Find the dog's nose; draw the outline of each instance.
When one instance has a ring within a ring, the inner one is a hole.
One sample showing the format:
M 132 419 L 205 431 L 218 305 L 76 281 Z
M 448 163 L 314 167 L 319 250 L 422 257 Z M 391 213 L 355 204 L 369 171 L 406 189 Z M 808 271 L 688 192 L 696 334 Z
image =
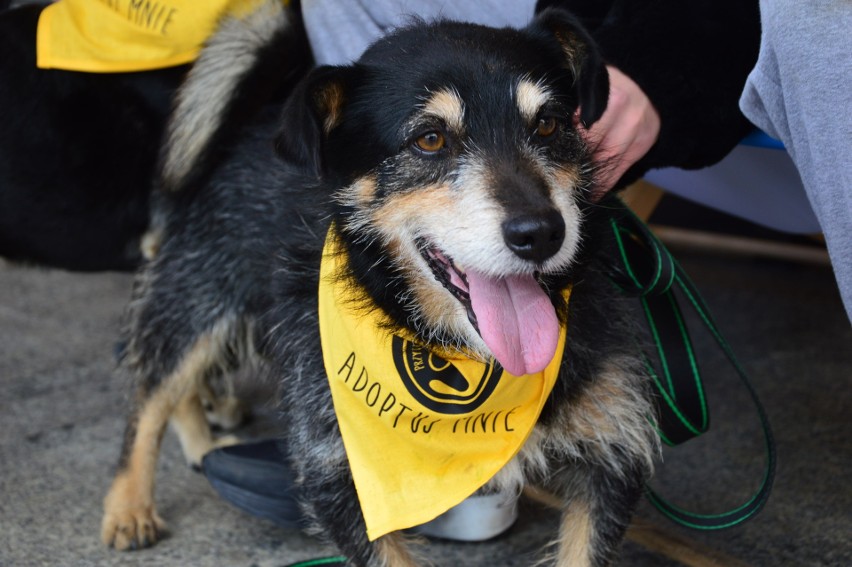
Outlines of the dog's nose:
M 558 211 L 551 209 L 543 213 L 529 214 L 519 214 L 509 218 L 503 222 L 502 227 L 504 239 L 508 247 L 519 257 L 523 259 L 541 263 L 554 255 L 560 249 L 565 237 L 565 223 Z

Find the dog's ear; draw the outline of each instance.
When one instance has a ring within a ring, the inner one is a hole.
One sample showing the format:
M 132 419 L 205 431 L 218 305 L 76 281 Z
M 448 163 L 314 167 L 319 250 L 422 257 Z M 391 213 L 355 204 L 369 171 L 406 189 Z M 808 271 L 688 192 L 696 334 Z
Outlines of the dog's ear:
M 348 94 L 353 85 L 357 74 L 355 67 L 322 66 L 317 68 L 301 81 L 287 100 L 282 111 L 279 130 L 275 143 L 276 152 L 287 161 L 312 169 L 318 176 L 322 175 L 324 167 L 323 152 L 325 141 L 330 133 L 341 123 Z
M 606 108 L 609 94 L 609 86 L 608 73 L 595 42 L 577 19 L 565 10 L 549 8 L 540 13 L 531 25 L 547 32 L 557 39 L 562 50 L 567 67 L 571 69 L 574 74 L 580 109 L 580 119 L 583 125 L 588 127 L 599 119 Z

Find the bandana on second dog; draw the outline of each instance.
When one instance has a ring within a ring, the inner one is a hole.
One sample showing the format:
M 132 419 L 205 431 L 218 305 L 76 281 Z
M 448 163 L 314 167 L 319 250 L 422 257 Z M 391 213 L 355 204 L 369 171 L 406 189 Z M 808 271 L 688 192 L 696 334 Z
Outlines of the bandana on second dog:
M 223 15 L 242 17 L 254 11 L 264 0 L 163 0 L 142 2 L 137 0 L 61 0 L 45 7 L 40 16 L 37 33 L 37 67 L 47 69 L 51 68 L 91 72 L 125 72 L 155 69 L 188 63 L 196 58 L 204 41 L 209 37 Z
M 469 359 L 461 353 L 432 353 L 409 339 L 384 331 L 379 310 L 368 311 L 356 308 L 350 282 L 336 278 L 342 257 L 333 228 L 327 236 L 321 268 L 319 291 L 319 320 L 323 355 L 336 413 L 370 540 L 394 531 L 428 522 L 465 499 L 491 479 L 520 449 L 531 432 L 559 373 L 566 333 L 564 326 L 561 330 L 556 355 L 542 373 L 514 377 L 492 361 L 488 364 Z

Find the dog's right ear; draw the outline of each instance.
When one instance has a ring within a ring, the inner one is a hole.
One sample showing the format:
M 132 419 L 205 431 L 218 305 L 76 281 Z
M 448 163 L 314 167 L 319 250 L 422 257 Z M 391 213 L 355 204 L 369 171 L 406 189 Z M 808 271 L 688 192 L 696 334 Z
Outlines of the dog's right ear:
M 315 69 L 304 78 L 286 101 L 281 117 L 280 127 L 275 144 L 277 153 L 285 160 L 313 170 L 319 177 L 324 171 L 323 150 L 327 137 L 342 121 L 348 93 L 350 93 L 358 74 L 354 66 L 322 66 Z
M 593 39 L 577 18 L 568 12 L 558 8 L 547 8 L 538 14 L 531 25 L 547 31 L 559 42 L 567 65 L 573 71 L 580 110 L 580 119 L 584 126 L 588 128 L 601 117 L 607 105 L 609 93 L 608 73 L 605 67 L 604 61 Z

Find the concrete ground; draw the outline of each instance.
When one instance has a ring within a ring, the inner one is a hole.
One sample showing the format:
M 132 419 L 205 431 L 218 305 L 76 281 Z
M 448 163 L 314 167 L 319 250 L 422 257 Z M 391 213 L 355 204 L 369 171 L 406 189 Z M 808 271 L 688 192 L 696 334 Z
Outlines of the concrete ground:
M 124 274 L 79 274 L 0 263 L 0 566 L 282 566 L 297 560 L 334 554 L 334 549 L 312 538 L 245 515 L 219 500 L 204 478 L 185 467 L 174 435 L 167 434 L 158 475 L 157 500 L 170 529 L 170 536 L 151 549 L 125 554 L 103 548 L 98 538 L 102 502 L 121 441 L 126 385 L 113 377 L 113 352 L 123 307 L 130 293 L 131 277 Z M 704 294 L 717 320 L 760 393 L 773 425 L 779 458 L 775 491 L 763 512 L 747 524 L 721 532 L 699 533 L 676 527 L 643 502 L 638 516 L 651 527 L 636 530 L 626 543 L 620 565 L 665 567 L 679 565 L 852 566 L 852 426 L 849 389 L 852 372 L 852 332 L 828 268 L 741 257 L 735 258 L 685 252 L 678 255 Z M 748 397 L 705 336 L 696 336 L 709 393 L 714 428 L 704 437 L 667 452 L 653 485 L 680 505 L 699 511 L 716 512 L 747 500 L 762 472 L 762 441 Z M 431 543 L 428 551 L 436 566 L 529 566 L 545 545 L 556 523 L 555 512 L 526 500 L 518 523 L 506 534 L 490 542 L 471 544 Z

